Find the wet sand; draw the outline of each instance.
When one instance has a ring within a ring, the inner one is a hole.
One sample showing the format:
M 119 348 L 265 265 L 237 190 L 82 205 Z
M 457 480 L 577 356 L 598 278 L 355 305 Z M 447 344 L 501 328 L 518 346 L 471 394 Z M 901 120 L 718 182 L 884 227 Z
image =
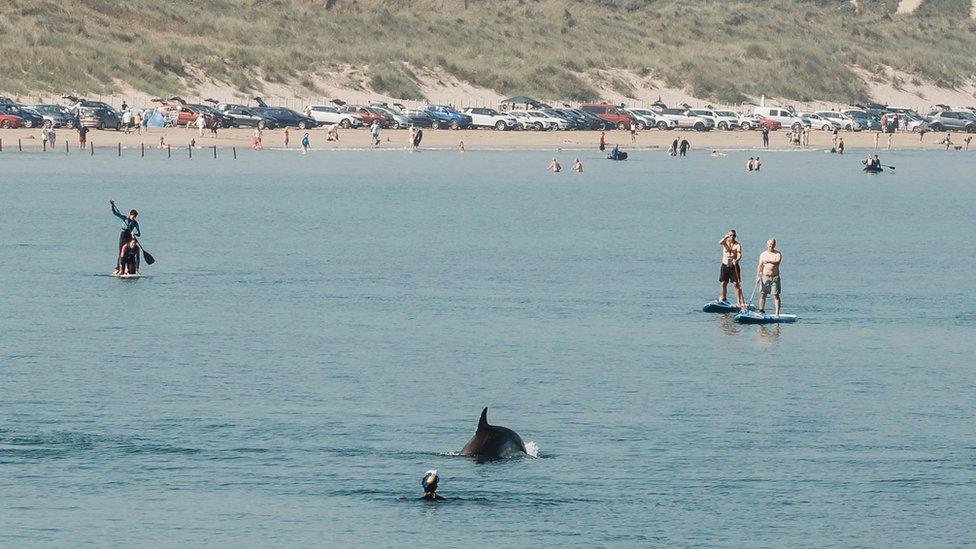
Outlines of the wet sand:
M 462 140 L 467 150 L 506 149 L 529 150 L 585 149 L 597 148 L 600 131 L 552 131 L 436 130 L 424 129 L 423 149 L 456 149 Z M 240 151 L 251 149 L 252 129 L 221 129 L 216 139 L 207 132 L 200 138 L 196 129 L 176 128 L 152 128 L 139 134 L 114 131 L 90 130 L 87 141 L 97 149 L 116 148 L 121 144 L 123 149 L 157 148 L 161 136 L 172 149 L 187 148 L 193 139 L 197 148 L 236 148 Z M 635 143 L 628 131 L 606 131 L 606 141 L 608 148 L 618 143 L 622 149 L 667 149 L 674 138 L 687 138 L 693 150 L 710 149 L 762 149 L 761 134 L 757 131 L 714 131 L 710 132 L 645 130 L 638 133 Z M 310 143 L 313 150 L 371 148 L 369 132 L 364 129 L 340 130 L 340 141 L 327 141 L 325 128 L 310 129 Z M 0 129 L 3 152 L 42 149 L 40 129 Z M 945 146 L 938 143 L 946 134 L 927 133 L 921 141 L 918 134 L 900 133 L 892 135 L 892 150 L 921 149 L 945 150 Z M 770 133 L 770 149 L 831 149 L 833 136 L 829 132 L 815 131 L 811 134 L 809 147 L 789 146 L 784 130 Z M 847 151 L 875 149 L 875 132 L 846 132 L 841 134 Z M 407 147 L 408 130 L 382 130 L 380 149 Z M 72 152 L 77 152 L 78 138 L 76 131 L 58 128 L 56 150 L 63 153 L 66 139 Z M 279 130 L 265 130 L 262 139 L 264 149 L 284 148 L 283 132 Z M 299 149 L 303 131 L 291 129 L 288 148 Z M 951 139 L 956 144 L 964 147 L 966 134 L 954 133 Z M 887 135 L 882 135 L 879 140 L 879 150 L 887 149 Z M 976 143 L 970 149 L 976 150 Z

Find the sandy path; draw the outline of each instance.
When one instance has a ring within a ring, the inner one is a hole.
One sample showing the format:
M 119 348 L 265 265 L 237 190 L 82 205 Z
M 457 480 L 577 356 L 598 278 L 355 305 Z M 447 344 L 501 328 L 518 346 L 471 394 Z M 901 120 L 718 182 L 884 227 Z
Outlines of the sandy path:
M 906 14 L 913 13 L 921 4 L 923 0 L 901 0 L 896 11 L 897 14 Z
M 212 147 L 216 146 L 218 151 L 236 148 L 238 154 L 259 154 L 250 150 L 252 131 L 244 129 L 222 129 L 217 138 L 198 136 L 196 130 L 167 128 L 150 130 L 140 135 L 109 131 L 92 130 L 88 137 L 89 144 L 95 146 L 97 154 L 116 154 L 121 144 L 123 155 L 140 154 L 144 145 L 147 154 L 159 154 L 157 147 L 161 136 L 171 148 L 171 155 L 188 155 L 187 148 L 191 140 L 196 140 L 193 156 L 212 156 Z M 549 132 L 474 130 L 428 130 L 424 130 L 423 149 L 456 149 L 462 140 L 467 150 L 503 149 L 533 150 L 596 149 L 600 132 Z M 632 143 L 629 131 L 611 131 L 606 134 L 607 147 L 618 144 L 624 149 L 667 149 L 673 139 L 686 137 L 694 149 L 759 149 L 762 137 L 755 131 L 709 132 L 648 130 L 638 133 L 636 143 Z M 316 129 L 309 132 L 312 151 L 339 149 L 370 149 L 368 130 L 340 130 L 340 142 L 327 142 L 324 129 Z M 22 147 L 24 151 L 36 151 L 42 148 L 39 129 L 0 130 L 3 155 L 15 153 Z M 893 149 L 945 148 L 935 143 L 944 135 L 927 134 L 921 144 L 917 134 L 898 133 L 892 139 Z M 841 133 L 847 149 L 874 149 L 874 132 Z M 405 149 L 407 130 L 382 130 L 380 149 Z M 71 154 L 80 154 L 76 132 L 59 129 L 56 151 L 63 155 L 66 139 Z M 811 134 L 811 149 L 830 149 L 832 137 L 828 132 L 816 131 Z M 273 130 L 264 132 L 263 143 L 265 149 L 284 148 L 282 132 Z M 789 149 L 784 131 L 771 132 L 771 149 Z M 302 133 L 294 129 L 290 134 L 290 148 L 297 152 Z M 952 139 L 961 144 L 965 136 L 956 133 Z M 883 149 L 887 143 L 883 135 L 880 140 Z

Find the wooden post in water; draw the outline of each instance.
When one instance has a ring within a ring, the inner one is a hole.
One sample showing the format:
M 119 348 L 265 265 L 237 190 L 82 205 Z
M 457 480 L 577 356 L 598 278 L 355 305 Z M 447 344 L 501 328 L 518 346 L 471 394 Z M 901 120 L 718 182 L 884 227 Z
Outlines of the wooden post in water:
M 94 146 L 93 142 L 90 142 L 90 155 L 93 156 L 94 156 Z
M 18 148 L 21 153 L 22 151 L 22 141 L 19 137 L 18 139 Z
M 69 154 L 69 150 L 68 141 L 69 140 L 65 139 L 65 148 L 66 154 Z
M 141 143 L 141 157 L 144 157 L 145 155 L 145 144 L 143 143 Z
M 237 159 L 236 146 L 234 147 L 232 147 L 233 154 L 233 158 L 236 159 Z
M 2 143 L 3 143 L 1 138 L 0 141 L 0 152 L 2 152 L 3 148 Z
M 213 147 L 213 155 L 216 160 L 217 157 L 217 148 L 215 144 Z
M 192 147 L 188 145 L 188 157 L 192 159 Z
M 171 146 L 169 145 L 167 145 L 167 152 L 168 158 L 171 158 Z
M 118 156 L 121 157 L 122 153 L 122 149 L 120 141 L 118 144 Z
M 42 141 L 42 152 L 46 152 L 46 141 Z

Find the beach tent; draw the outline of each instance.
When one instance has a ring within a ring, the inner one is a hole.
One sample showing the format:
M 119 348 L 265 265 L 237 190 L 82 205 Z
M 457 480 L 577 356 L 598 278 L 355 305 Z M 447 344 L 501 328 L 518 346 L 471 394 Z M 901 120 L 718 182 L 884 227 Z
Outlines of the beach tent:
M 153 109 L 145 112 L 143 116 L 145 117 L 147 127 L 160 128 L 164 127 L 166 119 L 164 115 L 157 110 Z

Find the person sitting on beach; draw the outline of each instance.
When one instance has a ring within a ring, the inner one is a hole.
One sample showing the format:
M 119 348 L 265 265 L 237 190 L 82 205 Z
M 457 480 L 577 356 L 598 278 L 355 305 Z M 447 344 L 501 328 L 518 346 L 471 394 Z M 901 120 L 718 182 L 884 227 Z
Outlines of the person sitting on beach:
M 573 165 L 572 169 L 573 171 L 578 173 L 582 173 L 584 170 L 583 166 L 581 162 L 578 158 L 576 158 Z
M 133 238 L 120 250 L 119 259 L 119 269 L 117 274 L 124 275 L 131 275 L 140 274 L 140 248 L 137 240 Z
M 165 142 L 164 136 L 160 136 L 159 144 L 158 144 L 157 148 L 159 149 L 163 149 L 167 147 L 166 143 Z
M 436 469 L 427 471 L 422 479 L 421 483 L 424 493 L 419 499 L 429 501 L 443 501 L 447 499 L 435 493 L 438 487 L 439 479 Z
M 333 124 L 329 129 L 327 133 L 327 141 L 333 141 L 337 142 L 340 141 L 338 131 L 338 124 Z
M 547 170 L 553 172 L 553 173 L 557 173 L 561 171 L 561 167 L 556 158 L 552 158 L 547 168 Z

